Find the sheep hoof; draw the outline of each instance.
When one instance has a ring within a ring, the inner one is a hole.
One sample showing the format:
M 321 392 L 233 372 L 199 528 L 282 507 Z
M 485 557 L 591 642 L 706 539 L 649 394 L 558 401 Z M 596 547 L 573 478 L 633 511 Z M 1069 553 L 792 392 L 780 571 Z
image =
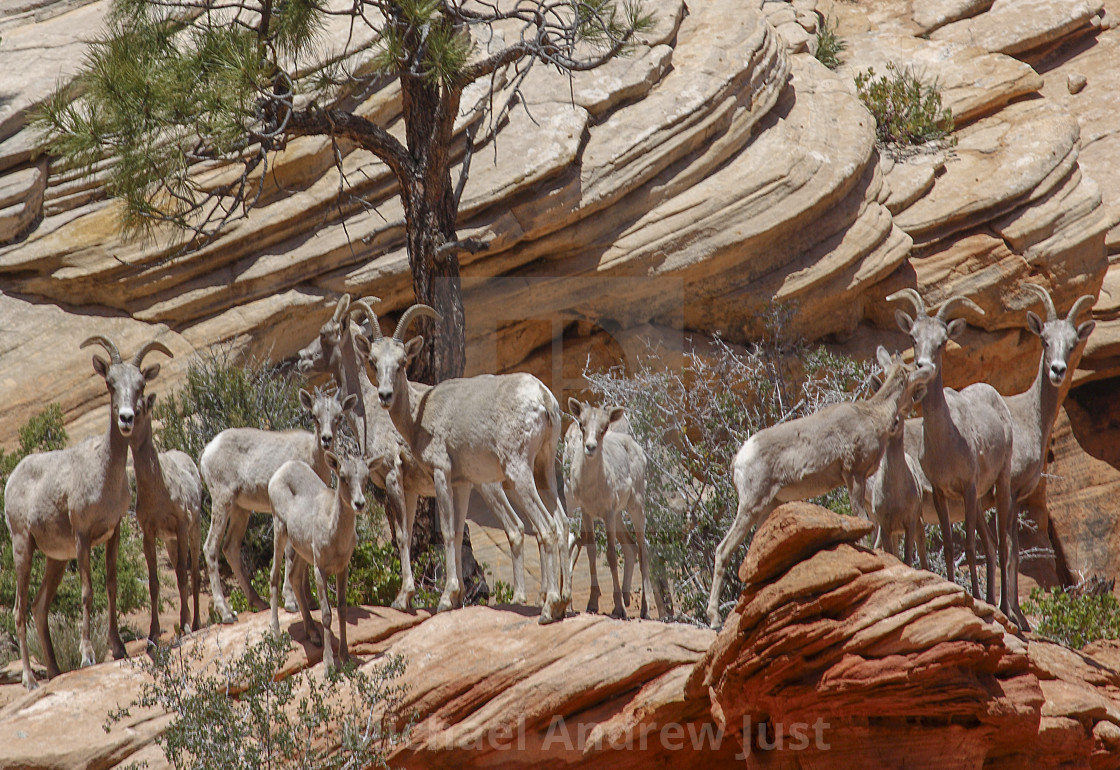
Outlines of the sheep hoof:
M 629 608 L 631 604 L 631 592 L 627 591 L 623 593 L 623 600 L 625 607 Z
M 453 603 L 450 598 L 446 597 L 442 597 L 440 601 L 437 606 L 436 611 L 438 613 L 446 612 L 452 610 L 454 607 Z
M 592 600 L 587 603 L 586 612 L 590 614 L 596 614 L 599 612 L 598 601 L 596 600 Z
M 25 674 L 23 678 L 23 684 L 27 691 L 33 691 L 39 689 L 39 684 L 31 674 Z
M 526 596 L 524 592 L 525 591 L 515 592 L 510 602 L 515 605 L 521 605 L 526 603 Z
M 232 625 L 236 623 L 236 613 L 230 613 L 222 616 L 221 621 L 222 625 Z
M 627 614 L 625 609 L 621 604 L 616 604 L 611 614 L 611 617 L 617 619 L 627 619 Z

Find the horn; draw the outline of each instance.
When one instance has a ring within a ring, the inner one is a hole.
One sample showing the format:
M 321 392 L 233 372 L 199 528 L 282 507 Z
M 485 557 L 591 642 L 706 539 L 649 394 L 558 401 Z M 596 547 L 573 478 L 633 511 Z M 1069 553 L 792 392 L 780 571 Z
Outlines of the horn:
M 133 358 L 132 363 L 135 367 L 139 369 L 145 356 L 150 352 L 155 351 L 160 352 L 166 355 L 170 358 L 174 358 L 174 354 L 162 343 L 155 340 L 151 340 L 143 345 Z
M 373 309 L 365 299 L 353 301 L 351 312 L 364 314 L 370 320 L 371 326 L 371 336 L 374 341 L 383 338 L 377 316 Z
M 949 310 L 956 304 L 960 304 L 973 310 L 980 315 L 985 315 L 985 311 L 981 308 L 973 301 L 963 295 L 953 295 L 943 303 L 936 316 L 939 321 L 946 322 Z
M 90 345 L 98 344 L 104 348 L 109 355 L 112 364 L 121 364 L 122 360 L 117 347 L 110 339 L 102 335 L 93 335 L 81 343 L 79 347 L 84 348 Z
M 1043 301 L 1046 307 L 1048 322 L 1057 320 L 1058 318 L 1056 310 L 1049 292 L 1041 286 L 1033 283 L 1025 283 L 1023 287 L 1036 292 Z
M 1076 301 L 1067 316 L 1068 321 L 1075 323 L 1078 315 L 1083 309 L 1092 307 L 1097 299 L 1092 295 L 1083 295 Z
M 412 320 L 419 316 L 426 316 L 435 319 L 437 322 L 442 320 L 442 316 L 430 306 L 422 304 L 415 304 L 407 309 L 400 319 L 394 332 L 393 339 L 401 342 L 408 327 Z
M 340 322 L 345 315 L 351 303 L 350 295 L 348 293 L 344 293 L 339 299 L 332 317 L 332 319 L 336 324 Z
M 909 300 L 918 314 L 923 315 L 927 314 L 926 308 L 924 302 L 918 292 L 912 288 L 904 288 L 886 297 L 887 302 L 903 299 Z
M 356 316 L 362 315 L 363 311 L 359 308 L 363 304 L 367 305 L 371 307 L 373 303 L 381 303 L 381 298 L 372 295 L 370 295 L 354 301 L 350 310 L 350 314 L 351 320 L 356 320 Z

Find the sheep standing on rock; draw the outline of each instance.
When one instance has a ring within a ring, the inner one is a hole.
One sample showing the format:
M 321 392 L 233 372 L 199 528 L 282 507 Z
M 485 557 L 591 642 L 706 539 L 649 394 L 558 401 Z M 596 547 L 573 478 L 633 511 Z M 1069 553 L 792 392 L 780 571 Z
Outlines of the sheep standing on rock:
M 629 605 L 629 569 L 623 586 L 619 582 L 615 545 L 620 536 L 630 540 L 622 519 L 622 512 L 627 510 L 634 525 L 642 582 L 641 618 L 649 617 L 645 587 L 648 581 L 648 550 L 645 535 L 645 490 L 646 458 L 642 449 L 631 436 L 607 429 L 624 417 L 625 411 L 622 407 L 595 408 L 571 397 L 568 402 L 570 414 L 575 418 L 579 439 L 567 454 L 569 460 L 566 490 L 570 507 L 579 507 L 582 513 L 581 540 L 587 545 L 591 582 L 591 592 L 586 612 L 598 612 L 598 602 L 601 592 L 598 584 L 593 519 L 603 520 L 606 529 L 608 566 L 612 576 L 614 605 L 612 616 L 623 619 L 626 615 L 625 606 Z
M 270 583 L 270 603 L 273 633 L 279 634 L 278 614 L 280 571 L 286 546 L 290 543 L 296 553 L 291 568 L 296 598 L 306 631 L 314 643 L 323 645 L 323 659 L 329 671 L 335 669 L 331 611 L 326 577 L 335 575 L 339 621 L 339 657 L 342 663 L 348 661 L 346 605 L 348 566 L 357 541 L 355 515 L 365 510 L 366 501 L 363 490 L 369 478 L 368 466 L 360 457 L 347 455 L 340 459 L 331 452 L 325 452 L 326 466 L 338 476 L 337 487 L 333 490 L 319 478 L 309 465 L 301 461 L 286 461 L 268 481 L 268 496 L 275 517 L 273 562 Z M 325 641 L 319 636 L 310 614 L 310 595 L 307 573 L 308 564 L 314 569 L 321 608 Z
M 116 345 L 106 337 L 97 334 L 81 343 L 81 348 L 94 344 L 102 346 L 111 359 L 93 356 L 93 368 L 104 380 L 112 401 L 107 435 L 88 438 L 75 446 L 27 456 L 14 469 L 5 486 L 5 516 L 11 536 L 16 582 L 14 609 L 23 671 L 23 684 L 28 690 L 38 687 L 30 664 L 26 638 L 26 616 L 33 551 L 39 550 L 47 557 L 43 577 L 35 600 L 34 616 L 49 678 L 60 674 L 48 625 L 49 609 L 69 560 L 77 558 L 82 587 L 81 665 L 95 664 L 90 628 L 92 604 L 91 548 L 106 543 L 106 587 L 108 596 L 109 644 L 115 658 L 124 658 L 126 653 L 117 627 L 117 560 L 121 520 L 128 511 L 130 496 L 126 473 L 128 441 L 143 403 L 145 385 L 159 375 L 159 363 L 142 369 L 143 359 L 150 350 L 171 353 L 159 342 L 148 342 L 127 364 L 122 360 Z
M 151 611 L 149 642 L 157 643 L 161 632 L 158 614 L 159 584 L 155 538 L 163 538 L 170 561 L 175 570 L 180 600 L 180 633 L 200 628 L 199 603 L 200 578 L 202 482 L 198 470 L 190 456 L 179 450 L 157 452 L 153 442 L 151 421 L 156 394 L 149 394 L 142 402 L 130 440 L 137 483 L 136 517 L 143 537 L 143 549 L 147 563 Z M 193 597 L 193 620 L 189 613 L 188 588 Z M 191 575 L 188 580 L 188 561 Z
M 930 368 L 906 366 L 899 360 L 893 360 L 881 346 L 876 354 L 886 373 L 881 388 L 869 399 L 830 405 L 815 413 L 758 431 L 746 441 L 735 457 L 732 469 L 738 500 L 738 507 L 730 529 L 717 548 L 707 614 L 712 628 L 721 626 L 719 598 L 727 566 L 733 553 L 752 529 L 761 523 L 778 504 L 821 495 L 842 484 L 846 485 L 853 510 L 867 518 L 864 508 L 866 480 L 879 465 L 889 435 L 912 409 L 915 400 L 921 397 L 933 372 Z

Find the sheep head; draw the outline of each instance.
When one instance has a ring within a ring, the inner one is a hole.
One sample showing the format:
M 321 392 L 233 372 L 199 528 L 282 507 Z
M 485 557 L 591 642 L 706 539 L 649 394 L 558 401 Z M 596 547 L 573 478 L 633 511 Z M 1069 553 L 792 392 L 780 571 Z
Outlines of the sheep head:
M 957 337 L 963 332 L 967 324 L 963 318 L 949 319 L 949 312 L 958 304 L 970 308 L 980 315 L 984 315 L 984 311 L 971 300 L 962 295 L 955 295 L 946 300 L 935 314 L 931 315 L 927 313 L 925 304 L 917 291 L 909 287 L 896 292 L 887 297 L 887 302 L 903 299 L 910 301 L 915 311 L 913 318 L 902 310 L 896 311 L 896 320 L 900 329 L 910 335 L 914 345 L 914 358 L 919 367 L 931 368 L 935 374 L 939 370 L 943 350 L 948 341 Z
M 382 335 L 376 314 L 368 303 L 360 301 L 355 303 L 371 322 L 371 340 L 360 334 L 355 340 L 358 350 L 367 359 L 378 392 L 379 402 L 383 408 L 390 409 L 394 402 L 396 394 L 407 387 L 407 366 L 420 352 L 424 341 L 422 336 L 417 336 L 405 342 L 403 338 L 411 322 L 418 317 L 430 317 L 438 321 L 442 318 L 431 306 L 416 304 L 407 309 L 398 323 L 392 337 Z
M 132 433 L 137 415 L 143 412 L 147 404 L 144 392 L 146 384 L 158 376 L 161 366 L 157 363 L 141 370 L 145 356 L 154 350 L 173 358 L 171 351 L 163 344 L 153 340 L 144 344 L 130 362 L 124 362 L 116 345 L 107 336 L 93 335 L 82 342 L 79 347 L 84 348 L 91 345 L 99 345 L 109 354 L 109 361 L 94 354 L 92 361 L 94 370 L 103 378 L 111 398 L 111 414 L 121 435 L 127 437 Z
M 574 398 L 569 398 L 568 404 L 570 413 L 580 426 L 584 453 L 589 459 L 595 456 L 610 425 L 621 419 L 625 413 L 625 408 L 616 406 L 600 407 L 593 407 Z
M 1043 359 L 1042 366 L 1050 383 L 1056 388 L 1062 385 L 1068 372 L 1070 362 L 1077 348 L 1085 342 L 1095 327 L 1095 322 L 1090 320 L 1078 326 L 1076 320 L 1083 309 L 1092 305 L 1095 299 L 1092 295 L 1083 295 L 1076 301 L 1065 319 L 1059 317 L 1049 292 L 1038 284 L 1026 283 L 1024 287 L 1036 293 L 1044 303 L 1047 317 L 1045 321 L 1031 311 L 1027 311 L 1028 330 L 1040 337 L 1043 347 Z

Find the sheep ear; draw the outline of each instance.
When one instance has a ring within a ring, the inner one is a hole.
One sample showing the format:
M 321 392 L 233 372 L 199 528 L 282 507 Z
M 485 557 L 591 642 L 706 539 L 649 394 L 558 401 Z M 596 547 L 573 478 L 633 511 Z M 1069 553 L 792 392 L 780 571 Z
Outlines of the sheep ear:
M 947 324 L 948 337 L 951 339 L 955 339 L 967 328 L 967 321 L 963 318 L 957 318 Z
M 364 357 L 368 357 L 371 349 L 371 344 L 369 339 L 363 334 L 359 332 L 354 338 L 355 345 L 359 353 Z
M 149 413 L 153 411 L 154 409 L 156 398 L 156 394 L 152 393 L 147 395 L 146 400 L 146 408 Z
M 609 422 L 614 423 L 621 419 L 625 416 L 625 407 L 610 407 Z
M 338 457 L 328 450 L 325 454 L 325 458 L 328 466 L 333 472 L 338 473 L 340 469 L 340 463 Z
M 1032 311 L 1028 310 L 1027 313 L 1027 326 L 1030 331 L 1037 336 L 1041 336 L 1043 323 L 1039 316 Z
M 376 475 L 383 478 L 391 471 L 391 465 L 384 457 L 373 457 L 367 460 L 367 466 L 371 475 Z
M 313 403 L 313 396 L 305 389 L 299 389 L 299 401 L 304 410 L 311 411 Z
M 915 387 L 912 398 L 912 404 L 915 404 L 923 400 L 927 392 L 927 386 L 924 382 Z
M 99 356 L 95 355 L 92 358 L 93 368 L 98 374 L 104 378 L 106 378 L 109 365 L 107 361 Z
M 876 350 L 876 361 L 885 373 L 892 365 L 892 358 L 883 345 L 879 345 Z
M 423 345 L 424 340 L 422 336 L 418 335 L 411 339 L 405 344 L 405 348 L 408 362 L 411 363 L 414 358 L 418 355 Z
M 1090 320 L 1080 325 L 1077 329 L 1079 341 L 1085 341 L 1095 328 L 1095 321 Z
M 582 409 L 582 403 L 577 399 L 573 397 L 569 397 L 568 402 L 568 412 L 577 420 L 579 420 Z
M 342 401 L 342 410 L 345 412 L 351 412 L 357 404 L 358 398 L 357 394 L 350 394 Z
M 901 330 L 910 335 L 914 320 L 908 314 L 901 310 L 895 310 L 895 316 L 896 322 Z
M 144 369 L 142 373 L 143 377 L 146 382 L 150 382 L 157 378 L 161 368 L 160 364 L 156 363 Z

